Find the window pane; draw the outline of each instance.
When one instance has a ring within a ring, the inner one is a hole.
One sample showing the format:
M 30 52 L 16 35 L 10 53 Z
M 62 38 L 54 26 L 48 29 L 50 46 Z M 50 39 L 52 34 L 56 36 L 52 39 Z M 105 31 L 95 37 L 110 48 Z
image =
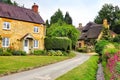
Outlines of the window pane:
M 3 38 L 2 41 L 2 46 L 4 47 L 8 47 L 9 45 L 9 38 Z
M 38 32 L 38 27 L 34 27 L 34 32 Z
M 38 40 L 34 40 L 34 47 L 38 47 Z

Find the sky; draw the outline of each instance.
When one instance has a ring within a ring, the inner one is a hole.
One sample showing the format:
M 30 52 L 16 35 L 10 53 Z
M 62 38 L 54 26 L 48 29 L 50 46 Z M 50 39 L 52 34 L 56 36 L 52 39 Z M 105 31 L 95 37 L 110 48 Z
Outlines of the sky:
M 15 1 L 21 6 L 25 5 L 23 6 L 26 8 L 32 9 L 31 8 L 34 3 L 36 3 L 39 7 L 39 13 L 45 22 L 47 19 L 50 20 L 50 18 L 59 8 L 63 13 L 64 16 L 67 10 L 67 13 L 68 11 L 71 17 L 72 17 L 73 23 L 74 26 L 78 27 L 78 24 L 81 23 L 82 23 L 83 26 L 87 24 L 88 22 L 93 21 L 94 21 L 94 19 L 98 14 L 98 13 L 102 7 L 105 3 L 109 4 L 113 4 L 114 6 L 118 5 L 120 8 L 119 4 L 120 6 L 120 0 L 13 0 L 11 1 Z

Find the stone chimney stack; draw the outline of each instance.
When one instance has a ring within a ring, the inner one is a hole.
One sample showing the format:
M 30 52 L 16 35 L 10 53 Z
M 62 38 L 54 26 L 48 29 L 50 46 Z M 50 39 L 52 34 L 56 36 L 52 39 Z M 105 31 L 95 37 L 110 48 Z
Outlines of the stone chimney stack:
M 38 13 L 38 8 L 39 6 L 34 3 L 33 7 L 32 5 L 32 10 L 36 13 Z
M 79 23 L 79 28 L 82 28 L 82 23 Z
M 103 21 L 103 25 L 104 27 L 109 29 L 109 25 L 107 19 L 104 19 Z

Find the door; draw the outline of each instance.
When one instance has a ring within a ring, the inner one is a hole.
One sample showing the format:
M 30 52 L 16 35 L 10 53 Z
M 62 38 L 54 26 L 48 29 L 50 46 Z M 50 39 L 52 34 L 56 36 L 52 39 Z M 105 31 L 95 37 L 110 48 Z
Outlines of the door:
M 25 40 L 24 41 L 24 51 L 27 53 L 29 53 L 29 40 L 27 39 Z

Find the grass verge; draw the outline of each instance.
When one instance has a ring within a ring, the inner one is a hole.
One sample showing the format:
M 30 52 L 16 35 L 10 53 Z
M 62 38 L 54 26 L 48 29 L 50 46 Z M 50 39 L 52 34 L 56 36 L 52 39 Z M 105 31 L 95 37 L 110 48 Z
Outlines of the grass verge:
M 7 75 L 12 73 L 21 72 L 22 71 L 31 69 L 46 65 L 61 61 L 66 59 L 71 58 L 75 56 L 75 54 L 73 54 L 69 56 L 0 56 L 0 76 Z
M 91 58 L 84 63 L 70 71 L 64 75 L 56 79 L 57 80 L 96 80 L 96 76 L 98 65 L 97 66 L 98 56 L 91 56 L 93 57 L 89 57 Z

